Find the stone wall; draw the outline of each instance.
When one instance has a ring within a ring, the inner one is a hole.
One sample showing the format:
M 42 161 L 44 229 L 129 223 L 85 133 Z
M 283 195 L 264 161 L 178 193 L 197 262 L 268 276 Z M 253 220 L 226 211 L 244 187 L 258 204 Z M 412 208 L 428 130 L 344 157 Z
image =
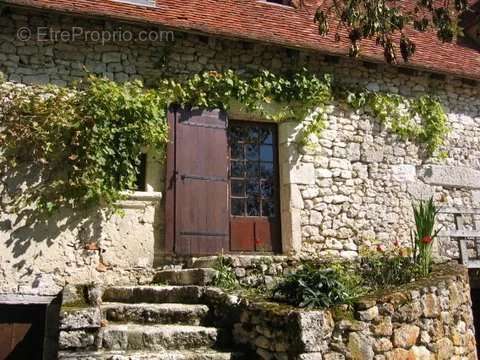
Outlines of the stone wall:
M 124 213 L 106 219 L 101 211 L 95 214 L 73 213 L 66 210 L 45 221 L 24 219 L 18 222 L 15 217 L 4 214 L 0 214 L 0 274 L 1 278 L 0 293 L 18 293 L 36 295 L 55 295 L 68 283 L 77 283 L 132 284 L 150 282 L 153 276 L 154 252 L 160 246 L 157 242 L 160 230 L 155 221 L 155 215 L 159 208 L 158 200 L 137 200 L 122 202 L 121 207 Z
M 345 59 L 338 59 L 310 52 L 184 33 L 177 33 L 160 41 L 95 41 L 91 38 L 63 41 L 58 38 L 38 38 L 38 33 L 51 29 L 72 32 L 72 26 L 91 31 L 130 31 L 135 39 L 139 31 L 160 31 L 134 25 L 95 19 L 88 19 L 9 8 L 4 10 L 0 19 L 0 69 L 8 81 L 27 83 L 47 83 L 65 85 L 82 78 L 89 72 L 120 81 L 139 79 L 151 86 L 164 75 L 186 77 L 203 70 L 223 70 L 231 68 L 242 72 L 267 68 L 272 71 L 289 70 L 305 67 L 317 73 L 330 72 L 340 81 L 361 85 L 373 90 L 383 90 L 410 96 L 418 96 L 428 92 L 436 93 L 446 108 L 453 131 L 449 135 L 446 148 L 449 154 L 446 160 L 426 159 L 416 144 L 401 141 L 380 126 L 369 114 L 351 111 L 341 104 L 333 104 L 329 112 L 328 127 L 313 149 L 299 147 L 296 141 L 297 123 L 283 123 L 279 127 L 282 217 L 282 239 L 285 252 L 309 256 L 337 255 L 347 258 L 357 257 L 359 247 L 379 241 L 388 244 L 397 240 L 408 245 L 412 220 L 411 199 L 434 196 L 437 203 L 447 206 L 478 206 L 480 199 L 480 185 L 478 177 L 480 146 L 480 95 L 478 85 L 455 79 Z M 79 243 L 99 240 L 99 233 L 83 230 L 82 226 L 62 226 L 62 219 L 51 219 L 48 224 L 32 229 L 18 224 L 16 219 L 0 214 L 0 271 L 9 289 L 17 288 L 20 281 L 32 281 L 40 274 L 58 279 L 125 279 L 129 281 L 136 276 L 122 275 L 122 269 L 133 269 L 139 264 L 151 267 L 154 259 L 162 256 L 162 233 L 159 229 L 163 218 L 163 208 L 148 207 L 129 209 L 125 218 L 116 218 L 103 227 L 102 241 L 106 244 L 104 256 L 97 251 L 85 251 Z M 454 258 L 458 253 L 455 242 L 445 241 L 440 246 L 440 252 Z M 31 29 L 31 40 L 22 41 L 17 32 L 23 28 Z M 99 272 L 100 256 L 107 258 L 106 273 Z M 242 116 L 231 112 L 231 117 Z
M 238 344 L 249 347 L 260 359 L 340 360 L 345 359 L 361 360 L 442 359 L 477 359 L 467 270 L 459 265 L 441 265 L 430 278 L 377 296 L 360 299 L 352 311 L 340 308 L 335 310 L 315 311 L 305 311 L 270 303 L 244 302 L 239 322 L 234 325 L 234 338 Z
M 231 269 L 240 285 L 246 287 L 265 287 L 270 288 L 274 286 L 279 279 L 292 272 L 300 265 L 302 259 L 299 257 L 288 256 L 250 255 L 223 255 L 223 262 Z M 185 266 L 193 268 L 215 268 L 219 257 L 212 257 L 194 258 L 187 260 Z M 170 268 L 172 265 L 164 265 L 164 268 Z M 182 267 L 184 264 L 176 265 Z M 170 263 L 170 259 L 166 262 Z

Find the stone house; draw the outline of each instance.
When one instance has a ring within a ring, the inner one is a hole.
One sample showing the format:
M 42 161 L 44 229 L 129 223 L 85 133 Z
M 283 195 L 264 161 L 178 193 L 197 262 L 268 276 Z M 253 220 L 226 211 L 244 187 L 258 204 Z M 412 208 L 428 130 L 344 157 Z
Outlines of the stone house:
M 318 1 L 243 0 L 239 1 L 112 0 L 104 1 L 78 0 L 3 0 L 0 4 L 0 69 L 10 87 L 15 83 L 68 85 L 91 72 L 119 82 L 140 79 L 150 86 L 166 74 L 184 78 L 201 71 L 233 69 L 238 72 L 267 69 L 276 72 L 305 68 L 318 74 L 330 73 L 341 82 L 363 86 L 372 91 L 382 91 L 413 97 L 434 92 L 446 110 L 451 129 L 443 149 L 449 153 L 445 159 L 426 157 L 417 143 L 401 140 L 384 128 L 368 113 L 352 111 L 339 103 L 329 107 L 327 126 L 313 148 L 297 145 L 298 123 L 292 122 L 270 123 L 234 107 L 226 113 L 216 110 L 172 111 L 169 118 L 172 134 L 166 161 L 151 153 L 146 154 L 144 182 L 120 204 L 126 214 L 105 220 L 101 213 L 75 214 L 63 211 L 46 222 L 31 224 L 10 215 L 0 213 L 0 293 L 23 295 L 55 295 L 67 284 L 135 284 L 148 282 L 156 268 L 181 263 L 184 259 L 221 253 L 251 255 L 266 254 L 283 262 L 281 255 L 356 258 L 362 245 L 409 243 L 412 223 L 411 201 L 432 197 L 446 208 L 477 208 L 480 202 L 480 87 L 479 47 L 475 40 L 477 21 L 468 22 L 467 33 L 470 38 L 454 44 L 442 44 L 430 33 L 414 35 L 420 48 L 410 62 L 396 66 L 385 64 L 379 48 L 367 43 L 360 59 L 348 59 L 348 46 L 344 41 L 336 42 L 332 36 L 321 37 L 312 21 Z M 458 245 L 444 238 L 437 249 L 441 255 L 458 258 Z M 258 186 L 262 186 L 263 196 L 255 199 Z

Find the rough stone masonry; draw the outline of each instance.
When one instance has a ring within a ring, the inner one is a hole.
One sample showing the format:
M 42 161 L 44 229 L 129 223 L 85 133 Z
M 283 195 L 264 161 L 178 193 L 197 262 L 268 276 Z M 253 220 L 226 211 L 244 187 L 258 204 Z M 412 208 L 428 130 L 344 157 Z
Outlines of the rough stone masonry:
M 362 245 L 370 245 L 376 242 L 408 244 L 412 221 L 411 201 L 434 196 L 435 202 L 448 207 L 458 206 L 475 207 L 480 203 L 480 125 L 480 93 L 478 85 L 448 77 L 343 59 L 337 59 L 315 53 L 272 46 L 176 32 L 174 41 L 152 43 L 139 41 L 98 43 L 94 41 L 22 41 L 17 38 L 17 29 L 45 27 L 69 30 L 73 25 L 98 30 L 123 28 L 134 33 L 145 29 L 130 24 L 22 10 L 10 9 L 0 17 L 0 67 L 11 87 L 13 83 L 66 85 L 91 73 L 105 76 L 116 81 L 143 80 L 151 87 L 162 75 L 176 75 L 184 78 L 200 71 L 234 69 L 240 72 L 263 69 L 282 71 L 305 67 L 317 73 L 331 72 L 339 81 L 365 86 L 369 89 L 414 96 L 432 92 L 438 95 L 447 111 L 451 128 L 445 148 L 449 156 L 443 160 L 425 158 L 417 144 L 402 141 L 385 130 L 368 113 L 351 111 L 341 104 L 333 104 L 329 109 L 328 126 L 313 148 L 303 148 L 296 145 L 296 123 L 283 124 L 279 130 L 279 144 L 285 145 L 279 156 L 282 181 L 282 200 L 291 220 L 287 227 L 284 223 L 282 237 L 291 239 L 289 251 L 304 256 L 323 256 L 330 255 L 352 258 L 357 256 Z M 66 282 L 143 282 L 146 278 L 142 274 L 162 257 L 163 231 L 163 203 L 157 200 L 133 199 L 125 204 L 127 216 L 106 220 L 96 216 L 93 222 L 89 214 L 80 214 L 78 222 L 66 224 L 63 215 L 51 220 L 48 224 L 30 228 L 15 218 L 0 214 L 0 264 L 1 290 L 10 292 L 40 284 L 44 278 L 62 285 Z M 444 241 L 440 245 L 440 252 L 451 257 L 457 256 L 456 243 Z M 99 250 L 85 250 L 84 244 L 92 240 L 99 242 Z M 449 225 L 452 220 L 445 217 L 444 222 Z

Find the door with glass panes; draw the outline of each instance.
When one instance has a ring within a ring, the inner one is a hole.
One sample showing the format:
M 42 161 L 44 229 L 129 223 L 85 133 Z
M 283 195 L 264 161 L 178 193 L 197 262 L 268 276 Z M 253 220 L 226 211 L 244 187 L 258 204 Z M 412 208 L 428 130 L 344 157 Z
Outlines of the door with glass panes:
M 278 190 L 278 165 L 277 142 L 277 130 L 275 124 L 245 122 L 241 121 L 230 121 L 228 129 L 228 133 L 230 170 L 229 174 L 230 184 L 230 237 L 231 251 L 281 252 Z
M 166 229 L 165 252 L 180 255 L 215 255 L 221 252 L 281 252 L 278 180 L 277 131 L 275 124 L 256 123 L 230 120 L 222 110 L 188 109 L 172 107 L 169 112 L 170 140 L 167 151 L 166 216 Z

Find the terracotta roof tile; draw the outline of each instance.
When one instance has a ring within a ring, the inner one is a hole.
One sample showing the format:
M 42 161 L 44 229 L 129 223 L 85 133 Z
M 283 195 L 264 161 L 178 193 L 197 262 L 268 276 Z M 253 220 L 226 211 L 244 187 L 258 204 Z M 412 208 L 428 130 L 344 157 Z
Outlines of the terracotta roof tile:
M 326 37 L 319 35 L 313 19 L 319 0 L 304 0 L 304 4 L 298 9 L 267 3 L 257 0 L 157 0 L 157 7 L 139 6 L 107 0 L 2 0 L 6 3 L 88 16 L 98 16 L 159 25 L 182 30 L 203 32 L 220 36 L 261 41 L 296 48 L 315 50 L 334 55 L 348 55 L 348 39 L 344 35 L 339 43 L 334 40 L 334 31 Z M 480 49 L 472 45 L 462 44 L 449 44 L 440 42 L 433 33 L 418 33 L 412 31 L 412 37 L 417 44 L 417 52 L 408 64 L 401 65 L 430 71 L 444 73 L 472 79 L 480 80 Z M 362 59 L 383 63 L 382 49 L 376 46 L 373 41 L 363 41 Z

